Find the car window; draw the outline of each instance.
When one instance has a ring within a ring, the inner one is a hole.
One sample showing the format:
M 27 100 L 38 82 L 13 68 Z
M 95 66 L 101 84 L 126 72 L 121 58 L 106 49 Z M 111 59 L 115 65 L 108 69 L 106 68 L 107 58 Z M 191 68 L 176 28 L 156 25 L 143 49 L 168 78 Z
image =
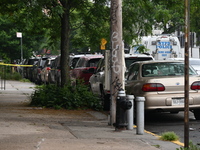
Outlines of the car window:
M 97 59 L 90 59 L 87 64 L 86 67 L 97 67 L 98 61 L 99 63 L 100 58 L 95 58 Z
M 135 64 L 133 65 L 132 65 L 129 71 L 127 80 L 136 80 L 137 78 L 137 76 L 139 72 L 139 64 Z
M 76 65 L 79 59 L 79 57 L 75 58 L 72 58 L 71 63 L 71 67 L 74 68 L 75 68 Z
M 142 69 L 142 76 L 144 77 L 165 76 L 183 76 L 184 74 L 184 63 L 176 63 L 170 62 L 168 63 L 155 63 L 143 64 Z M 189 73 L 190 75 L 194 75 L 197 73 L 191 68 L 189 68 Z
M 80 58 L 77 63 L 75 67 L 75 68 L 84 67 L 85 67 L 85 59 L 84 58 Z
M 97 65 L 97 69 L 96 72 L 100 72 L 104 71 L 105 67 L 105 65 L 104 58 L 100 59 Z

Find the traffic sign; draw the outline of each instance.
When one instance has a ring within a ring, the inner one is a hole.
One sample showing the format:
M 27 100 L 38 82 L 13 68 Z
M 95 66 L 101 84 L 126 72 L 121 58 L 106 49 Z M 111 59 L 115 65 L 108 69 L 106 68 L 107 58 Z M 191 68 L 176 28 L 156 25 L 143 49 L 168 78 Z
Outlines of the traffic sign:
M 101 41 L 101 50 L 105 50 L 107 48 L 105 46 L 107 42 L 106 39 L 102 38 Z

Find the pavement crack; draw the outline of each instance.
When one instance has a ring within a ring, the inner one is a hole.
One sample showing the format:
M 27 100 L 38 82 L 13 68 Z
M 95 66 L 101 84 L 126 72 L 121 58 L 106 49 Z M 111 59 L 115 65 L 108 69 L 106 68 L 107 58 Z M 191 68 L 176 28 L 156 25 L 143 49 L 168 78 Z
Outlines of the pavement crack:
M 65 123 L 60 123 L 63 127 L 67 129 L 76 139 L 80 139 L 79 138 L 73 131 L 74 130 L 72 130 L 67 126 L 63 124 Z

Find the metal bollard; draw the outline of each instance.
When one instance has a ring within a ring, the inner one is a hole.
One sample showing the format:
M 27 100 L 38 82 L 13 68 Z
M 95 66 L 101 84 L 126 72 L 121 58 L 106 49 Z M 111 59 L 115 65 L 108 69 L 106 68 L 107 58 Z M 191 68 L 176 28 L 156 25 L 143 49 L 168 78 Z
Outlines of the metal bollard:
M 136 97 L 136 104 L 137 108 L 136 106 L 137 114 L 136 118 L 137 120 L 137 134 L 142 135 L 144 134 L 144 106 L 145 98 L 143 97 Z
M 132 107 L 128 110 L 127 111 L 127 120 L 128 124 L 127 129 L 129 130 L 133 130 L 134 118 L 133 120 L 134 116 L 134 110 L 133 112 L 134 106 L 134 102 L 133 104 L 134 96 L 132 95 L 127 95 L 127 100 L 131 102 L 132 103 Z

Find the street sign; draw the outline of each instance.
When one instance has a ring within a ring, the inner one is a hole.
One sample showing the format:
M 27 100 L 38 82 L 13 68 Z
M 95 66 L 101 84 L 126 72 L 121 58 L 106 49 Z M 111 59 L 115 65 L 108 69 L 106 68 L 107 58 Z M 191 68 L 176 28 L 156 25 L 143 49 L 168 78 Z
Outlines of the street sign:
M 101 50 L 105 50 L 107 48 L 105 46 L 107 42 L 106 39 L 102 38 L 101 41 Z
M 16 35 L 17 38 L 22 38 L 22 33 L 21 32 L 17 32 Z

